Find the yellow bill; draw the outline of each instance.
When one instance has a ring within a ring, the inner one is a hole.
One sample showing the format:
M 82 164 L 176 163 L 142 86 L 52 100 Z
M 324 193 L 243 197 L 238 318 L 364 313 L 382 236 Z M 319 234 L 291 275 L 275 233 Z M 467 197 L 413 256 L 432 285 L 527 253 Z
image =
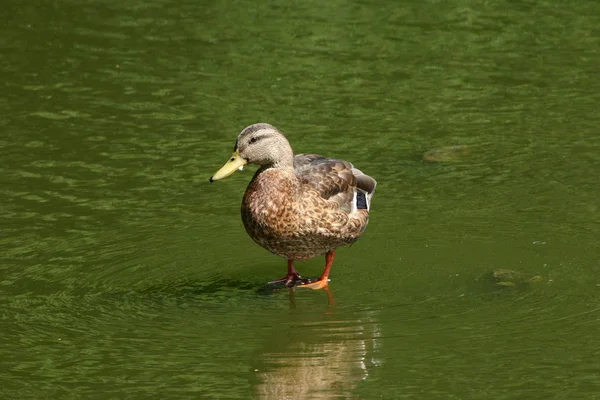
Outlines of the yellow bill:
M 243 166 L 247 164 L 246 160 L 240 156 L 238 151 L 235 151 L 232 155 L 230 159 L 210 178 L 210 182 L 211 182 L 225 178 L 231 175 L 237 170 L 242 170 Z

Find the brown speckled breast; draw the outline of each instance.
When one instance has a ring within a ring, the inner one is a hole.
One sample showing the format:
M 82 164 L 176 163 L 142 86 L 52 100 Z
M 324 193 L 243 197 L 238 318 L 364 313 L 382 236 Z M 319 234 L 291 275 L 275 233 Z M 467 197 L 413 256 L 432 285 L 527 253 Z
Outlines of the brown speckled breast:
M 366 227 L 369 215 L 367 210 L 356 210 L 350 213 L 341 209 L 338 203 L 323 199 L 317 191 L 300 182 L 293 170 L 271 169 L 259 169 L 248 186 L 242 201 L 241 212 L 243 222 L 247 232 L 252 239 L 270 252 L 289 259 L 304 260 L 320 256 L 335 248 L 355 242 L 363 232 Z

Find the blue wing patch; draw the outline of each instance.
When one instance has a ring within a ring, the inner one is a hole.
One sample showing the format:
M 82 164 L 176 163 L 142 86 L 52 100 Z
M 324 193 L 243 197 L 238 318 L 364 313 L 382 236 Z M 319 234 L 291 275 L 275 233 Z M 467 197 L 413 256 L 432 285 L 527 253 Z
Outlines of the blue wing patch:
M 358 190 L 357 189 L 356 198 L 356 208 L 359 209 L 368 209 L 367 204 L 366 197 L 364 193 L 362 191 Z

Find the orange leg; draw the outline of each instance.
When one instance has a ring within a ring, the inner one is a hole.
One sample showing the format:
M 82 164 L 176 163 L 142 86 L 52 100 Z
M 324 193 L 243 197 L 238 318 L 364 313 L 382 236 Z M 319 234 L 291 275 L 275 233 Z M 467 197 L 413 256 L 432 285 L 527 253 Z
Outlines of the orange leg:
M 299 285 L 298 287 L 309 288 L 316 290 L 326 288 L 328 285 L 330 271 L 335 257 L 335 250 L 330 250 L 326 255 L 326 264 L 323 272 L 321 276 L 317 281 L 309 283 Z
M 302 284 L 303 282 L 307 282 L 307 280 L 302 278 L 299 273 L 295 269 L 293 264 L 295 260 L 288 259 L 288 270 L 287 275 L 281 278 L 270 281 L 268 284 L 280 284 L 284 285 L 288 287 L 292 287 L 298 284 Z

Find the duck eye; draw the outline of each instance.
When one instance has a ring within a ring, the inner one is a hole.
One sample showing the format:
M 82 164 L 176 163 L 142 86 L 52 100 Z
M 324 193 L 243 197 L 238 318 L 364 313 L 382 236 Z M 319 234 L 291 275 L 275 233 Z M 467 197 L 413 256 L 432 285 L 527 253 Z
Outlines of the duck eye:
M 256 143 L 258 141 L 258 137 L 252 137 L 249 142 L 251 144 Z

